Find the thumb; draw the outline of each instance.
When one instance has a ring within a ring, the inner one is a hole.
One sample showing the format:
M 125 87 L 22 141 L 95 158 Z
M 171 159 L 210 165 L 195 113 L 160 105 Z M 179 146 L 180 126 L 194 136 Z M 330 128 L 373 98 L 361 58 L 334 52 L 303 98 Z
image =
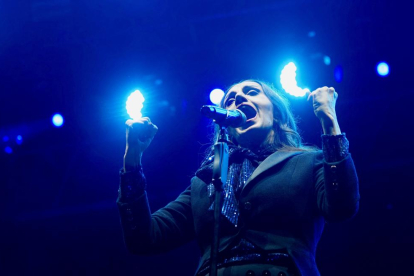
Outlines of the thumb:
M 312 94 L 310 91 L 306 91 L 307 99 L 308 102 L 310 98 L 311 98 Z

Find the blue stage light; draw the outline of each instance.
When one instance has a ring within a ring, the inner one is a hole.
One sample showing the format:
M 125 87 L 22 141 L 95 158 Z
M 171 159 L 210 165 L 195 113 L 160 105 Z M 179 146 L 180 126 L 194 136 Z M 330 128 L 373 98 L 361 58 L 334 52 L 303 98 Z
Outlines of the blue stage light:
M 330 65 L 331 63 L 331 58 L 328 56 L 324 56 L 323 58 L 325 65 Z
M 127 100 L 126 105 L 127 112 L 128 114 L 132 119 L 136 120 L 142 117 L 142 115 L 141 111 L 143 107 L 143 103 L 145 100 L 142 93 L 138 90 L 136 90 L 132 93 L 131 93 Z
M 334 75 L 335 79 L 338 83 L 342 82 L 343 78 L 343 71 L 342 66 L 339 65 L 335 67 L 334 71 Z
M 210 101 L 214 104 L 218 105 L 222 99 L 224 95 L 224 91 L 220 89 L 213 89 L 210 93 Z
M 8 136 L 4 136 L 3 138 L 3 142 L 8 142 L 9 141 L 9 137 Z
M 61 127 L 64 123 L 64 119 L 62 115 L 57 113 L 58 114 L 53 115 L 52 120 L 53 125 L 56 127 Z
M 155 82 L 156 85 L 158 86 L 162 84 L 164 82 L 160 79 L 156 79 Z
M 293 62 L 289 62 L 283 69 L 280 76 L 280 81 L 283 89 L 288 93 L 292 95 L 297 97 L 301 97 L 305 96 L 308 91 L 309 93 L 309 89 L 303 89 L 299 87 L 298 87 L 296 79 L 296 72 L 297 68 Z
M 381 76 L 387 76 L 389 73 L 389 65 L 385 62 L 380 62 L 379 64 L 378 62 L 377 69 L 377 73 Z
M 23 141 L 21 134 L 20 136 L 19 134 L 16 138 L 16 143 L 19 145 L 21 145 Z
M 13 151 L 11 147 L 7 146 L 6 148 L 5 146 L 5 151 L 7 154 L 11 154 Z

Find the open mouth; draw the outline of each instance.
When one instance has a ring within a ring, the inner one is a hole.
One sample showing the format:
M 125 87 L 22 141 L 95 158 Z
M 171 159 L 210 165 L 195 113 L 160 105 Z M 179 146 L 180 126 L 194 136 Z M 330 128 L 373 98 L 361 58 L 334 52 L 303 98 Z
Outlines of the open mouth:
M 241 105 L 238 109 L 244 113 L 246 115 L 247 121 L 256 117 L 257 113 L 255 109 L 248 105 Z

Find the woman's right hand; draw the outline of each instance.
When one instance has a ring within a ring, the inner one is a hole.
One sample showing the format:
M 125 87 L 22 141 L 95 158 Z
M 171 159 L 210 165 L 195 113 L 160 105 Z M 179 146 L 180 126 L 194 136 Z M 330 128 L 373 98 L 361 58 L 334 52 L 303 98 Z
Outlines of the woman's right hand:
M 124 171 L 129 171 L 137 168 L 141 166 L 141 161 L 142 155 L 151 142 L 155 135 L 158 129 L 156 125 L 152 124 L 148 117 L 144 117 L 137 120 L 130 120 L 132 119 L 126 121 L 126 148 L 124 158 Z

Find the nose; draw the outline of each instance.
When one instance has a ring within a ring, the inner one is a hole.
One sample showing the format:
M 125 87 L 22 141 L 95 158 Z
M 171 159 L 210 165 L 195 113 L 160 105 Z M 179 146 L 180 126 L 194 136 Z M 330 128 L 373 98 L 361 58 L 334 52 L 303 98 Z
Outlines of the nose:
M 247 102 L 247 100 L 244 93 L 240 92 L 236 94 L 235 99 L 235 105 L 237 106 L 241 104 L 242 103 Z

